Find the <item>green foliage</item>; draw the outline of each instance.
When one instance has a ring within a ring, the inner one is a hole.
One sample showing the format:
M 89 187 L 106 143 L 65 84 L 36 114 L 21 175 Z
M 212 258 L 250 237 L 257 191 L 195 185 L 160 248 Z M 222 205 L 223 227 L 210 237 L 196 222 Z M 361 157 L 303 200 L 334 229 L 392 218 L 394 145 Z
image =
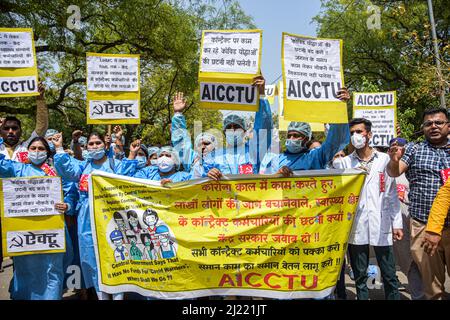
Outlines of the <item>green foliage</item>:
M 409 139 L 414 138 L 413 133 L 420 130 L 421 116 L 424 109 L 439 105 L 439 98 L 440 88 L 446 90 L 448 96 L 449 89 L 450 33 L 450 7 L 447 0 L 437 0 L 433 1 L 438 40 L 443 74 L 439 75 L 436 67 L 428 13 L 427 2 L 418 0 L 404 1 L 372 1 L 372 4 L 379 6 L 381 14 L 381 30 L 368 29 L 367 20 L 374 12 L 368 12 L 369 1 L 347 0 L 322 0 L 322 12 L 314 18 L 318 25 L 318 37 L 339 38 L 344 40 L 344 51 L 345 83 L 353 91 L 384 91 L 397 90 L 398 98 L 398 117 L 403 136 Z
M 172 114 L 172 97 L 176 91 L 183 91 L 189 99 L 189 108 L 185 113 L 190 126 L 193 120 L 202 121 L 204 128 L 221 127 L 221 112 L 199 110 L 197 92 L 198 58 L 202 29 L 255 28 L 251 18 L 245 14 L 235 0 L 218 1 L 214 0 L 200 1 L 126 0 L 107 0 L 98 2 L 83 0 L 57 0 L 44 2 L 36 0 L 3 0 L 0 5 L 0 25 L 4 27 L 31 27 L 34 31 L 40 79 L 47 85 L 46 98 L 50 112 L 50 120 L 49 127 L 63 131 L 66 143 L 74 129 L 81 129 L 86 132 L 96 131 L 105 132 L 105 126 L 86 126 L 85 75 L 86 66 L 85 59 L 86 52 L 134 54 L 141 54 L 141 89 L 142 125 L 127 125 L 125 131 L 127 141 L 140 136 L 146 144 L 168 144 L 170 140 L 169 126 Z M 35 108 L 34 98 L 19 98 L 15 99 L 0 99 L 0 113 L 14 114 L 24 121 L 24 131 L 26 135 L 32 131 Z M 67 20 L 71 14 L 66 12 L 69 5 L 76 5 L 80 7 L 81 15 L 81 30 L 69 30 L 66 26 Z

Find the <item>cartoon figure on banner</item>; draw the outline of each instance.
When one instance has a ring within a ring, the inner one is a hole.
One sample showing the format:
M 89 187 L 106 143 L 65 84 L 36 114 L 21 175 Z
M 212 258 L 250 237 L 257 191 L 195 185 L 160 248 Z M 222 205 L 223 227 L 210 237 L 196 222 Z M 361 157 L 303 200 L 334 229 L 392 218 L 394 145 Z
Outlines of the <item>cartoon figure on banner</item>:
M 156 235 L 158 236 L 160 244 L 159 252 L 161 257 L 164 259 L 173 258 L 176 256 L 176 251 L 174 246 L 174 242 L 170 240 L 170 236 L 168 227 L 165 225 L 159 225 L 156 229 Z
M 140 250 L 136 244 L 136 242 L 135 240 L 131 240 L 131 246 L 130 250 L 131 260 L 142 260 L 143 253 Z
M 155 248 L 152 241 L 151 242 L 151 238 L 150 234 L 146 233 L 142 234 L 141 235 L 141 240 L 142 242 L 145 246 L 143 251 L 143 255 L 142 260 L 156 260 L 157 258 L 157 253 L 155 252 Z
M 128 251 L 123 242 L 123 235 L 121 231 L 117 230 L 113 230 L 110 235 L 111 242 L 113 243 L 116 248 L 115 247 L 114 253 L 115 261 L 118 262 L 122 261 L 129 260 L 130 255 Z
M 126 231 L 126 235 L 128 242 L 128 243 L 132 243 L 133 239 L 136 244 L 140 242 L 141 240 L 140 235 L 145 232 L 142 228 L 137 214 L 136 211 L 132 210 L 128 210 L 127 215 L 128 223 L 130 227 L 131 228 Z
M 126 235 L 127 229 L 125 221 L 123 217 L 120 212 L 116 211 L 115 213 L 114 211 L 113 217 L 118 229 L 122 234 L 122 235 Z M 129 243 L 128 239 L 127 238 L 127 243 Z

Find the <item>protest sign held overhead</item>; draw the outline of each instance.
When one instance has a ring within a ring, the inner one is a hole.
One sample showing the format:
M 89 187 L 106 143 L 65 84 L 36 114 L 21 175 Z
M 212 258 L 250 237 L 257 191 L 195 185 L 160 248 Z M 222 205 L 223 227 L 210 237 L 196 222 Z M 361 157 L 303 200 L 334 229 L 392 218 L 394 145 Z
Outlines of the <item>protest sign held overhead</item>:
M 277 88 L 278 96 L 278 129 L 281 131 L 287 131 L 288 126 L 291 121 L 286 120 L 284 116 L 284 112 L 283 93 L 283 83 L 281 80 L 278 84 Z M 320 123 L 309 123 L 311 127 L 312 132 L 324 132 L 324 124 Z
M 379 147 L 388 147 L 391 139 L 397 136 L 396 129 L 397 118 L 396 93 L 395 91 L 388 92 L 366 93 L 355 92 L 353 95 L 353 118 L 364 118 L 370 120 L 372 123 L 372 137 L 370 143 L 372 146 Z
M 61 182 L 61 177 L 34 177 L 32 178 L 19 178 L 1 179 L 1 195 L 0 199 L 1 203 L 2 237 L 3 255 L 8 256 L 24 255 L 42 253 L 56 253 L 65 251 L 64 215 L 55 209 L 55 204 L 63 202 Z
M 262 30 L 204 30 L 202 36 L 202 42 L 200 58 L 199 80 L 200 84 L 200 107 L 208 109 L 225 109 L 249 111 L 258 111 L 259 94 L 256 87 L 252 86 L 253 78 L 260 74 L 260 64 L 262 40 Z
M 87 124 L 140 124 L 140 87 L 139 64 L 139 55 L 119 54 L 105 54 L 87 53 Z
M 363 173 L 353 170 L 339 174 L 323 171 L 303 172 L 291 178 L 283 178 L 231 175 L 229 180 L 222 182 L 200 180 L 180 183 L 167 187 L 161 187 L 158 183 L 96 171 L 90 178 L 91 217 L 98 269 L 99 289 L 108 293 L 133 292 L 161 299 L 190 298 L 214 295 L 233 295 L 258 296 L 283 299 L 302 298 L 321 298 L 331 294 L 340 273 L 361 190 L 365 177 Z
M 297 35 L 283 33 L 282 44 L 282 63 L 284 90 L 283 100 L 285 109 L 284 116 L 286 120 L 309 122 L 332 123 L 347 123 L 346 103 L 338 99 L 338 92 L 344 85 L 342 61 L 342 40 L 336 39 L 320 39 Z
M 39 95 L 38 90 L 38 75 L 33 33 L 32 28 L 0 28 L 0 97 L 9 97 L 32 96 Z

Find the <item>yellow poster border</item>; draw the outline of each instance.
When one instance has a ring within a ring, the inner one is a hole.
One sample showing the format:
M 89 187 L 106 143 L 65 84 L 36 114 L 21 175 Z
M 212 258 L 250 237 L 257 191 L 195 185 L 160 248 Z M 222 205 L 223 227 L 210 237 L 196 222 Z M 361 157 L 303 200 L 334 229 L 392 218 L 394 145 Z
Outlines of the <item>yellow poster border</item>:
M 283 92 L 284 116 L 286 120 L 307 122 L 328 123 L 348 123 L 347 109 L 347 105 L 345 102 L 335 101 L 315 101 L 293 100 L 287 100 L 287 92 L 285 68 L 285 57 L 284 52 L 285 40 L 285 36 L 289 36 L 317 40 L 328 40 L 339 41 L 340 47 L 340 58 L 342 87 L 345 87 L 343 65 L 343 39 L 324 38 L 320 38 L 285 32 L 282 32 L 282 39 L 281 52 Z M 299 111 L 303 108 L 308 108 L 305 110 L 313 110 L 320 109 L 320 114 L 309 114 L 303 110 Z
M 138 90 L 132 92 L 128 91 L 124 92 L 116 91 L 86 91 L 86 114 L 87 124 L 99 124 L 103 125 L 114 124 L 141 124 L 141 112 L 140 89 L 140 54 L 114 54 L 86 52 L 86 61 L 89 56 L 101 57 L 128 58 L 137 58 L 138 69 Z M 89 102 L 92 100 L 138 100 L 138 119 L 90 119 L 90 111 Z M 86 62 L 86 76 L 88 75 L 88 65 Z M 88 79 L 86 78 L 86 89 Z
M 245 29 L 241 30 L 235 29 L 231 30 L 202 30 L 202 35 L 199 58 L 199 73 L 198 71 L 199 85 L 198 93 L 200 97 L 200 83 L 209 83 L 232 84 L 253 84 L 253 78 L 261 74 L 262 41 L 262 29 Z M 219 72 L 202 72 L 200 69 L 204 44 L 205 33 L 259 33 L 260 39 L 258 58 L 258 70 L 256 74 L 233 73 Z M 199 107 L 203 109 L 224 110 L 252 111 L 258 111 L 259 107 L 259 93 L 258 95 L 256 104 L 251 106 L 239 104 L 234 104 L 210 102 L 199 102 Z
M 398 114 L 397 99 L 397 91 L 385 91 L 381 92 L 354 92 L 353 95 L 353 108 L 352 117 L 355 118 L 355 110 L 382 110 L 393 109 L 394 111 L 394 128 L 398 127 L 397 126 L 398 124 L 398 119 L 397 112 Z M 394 99 L 394 105 L 392 106 L 379 107 L 365 106 L 355 106 L 356 95 L 361 93 L 368 94 L 378 94 L 389 93 L 393 93 Z M 394 138 L 398 137 L 397 132 L 396 128 L 395 130 L 394 131 Z
M 31 38 L 33 55 L 34 64 L 32 67 L 20 68 L 0 68 L 0 77 L 19 77 L 32 76 L 36 77 L 36 85 L 40 84 L 39 83 L 39 79 L 37 65 L 37 60 L 35 47 L 34 34 L 32 28 L 0 28 L 0 32 L 27 32 L 31 34 Z M 1 94 L 0 97 L 4 98 L 13 97 L 21 97 L 38 96 L 39 94 L 38 89 L 36 92 L 30 93 L 21 93 L 5 94 Z

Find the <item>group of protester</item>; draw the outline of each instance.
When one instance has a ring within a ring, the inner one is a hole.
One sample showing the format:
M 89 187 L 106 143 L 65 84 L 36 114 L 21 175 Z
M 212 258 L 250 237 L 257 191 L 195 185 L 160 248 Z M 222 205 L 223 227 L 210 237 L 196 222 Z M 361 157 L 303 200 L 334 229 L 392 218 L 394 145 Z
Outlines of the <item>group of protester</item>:
M 396 264 L 400 265 L 408 280 L 412 299 L 444 299 L 445 268 L 450 260 L 450 235 L 449 226 L 450 188 L 448 180 L 444 185 L 443 180 L 450 167 L 449 123 L 447 110 L 440 108 L 431 109 L 424 112 L 422 128 L 425 140 L 418 143 L 408 143 L 402 138 L 394 138 L 387 153 L 372 147 L 369 143 L 372 135 L 371 121 L 361 118 L 353 119 L 347 124 L 329 124 L 324 142 L 313 141 L 310 124 L 302 122 L 291 122 L 288 127 L 284 152 L 279 149 L 278 138 L 271 133 L 274 127 L 270 104 L 264 96 L 265 81 L 262 76 L 255 78 L 253 85 L 257 87 L 260 95 L 259 111 L 255 115 L 252 131 L 243 116 L 235 113 L 226 116 L 223 121 L 223 131 L 220 136 L 205 132 L 198 134 L 192 143 L 183 112 L 187 104 L 181 92 L 174 96 L 170 146 L 146 146 L 139 140 L 132 141 L 127 148 L 120 125 L 114 127 L 114 134 L 104 136 L 93 131 L 86 138 L 80 130 L 73 131 L 71 143 L 64 145 L 61 132 L 48 128 L 48 111 L 45 103 L 44 88 L 40 85 L 37 100 L 36 127 L 28 140 L 22 140 L 21 121 L 13 116 L 3 117 L 0 129 L 3 141 L 0 145 L 0 178 L 40 176 L 61 176 L 65 202 L 55 205 L 56 209 L 65 215 L 66 229 L 66 253 L 25 255 L 13 258 L 14 271 L 10 287 L 11 299 L 62 299 L 65 282 L 65 271 L 68 265 L 75 264 L 81 266 L 83 280 L 81 293 L 85 295 L 94 290 L 98 299 L 124 299 L 124 294 L 109 295 L 99 290 L 89 210 L 88 175 L 96 170 L 161 182 L 161 185 L 199 178 L 222 179 L 225 174 L 280 174 L 287 178 L 297 170 L 342 169 L 356 168 L 366 171 L 367 177 L 361 193 L 347 252 L 354 277 L 358 299 L 369 299 L 368 285 L 369 247 L 373 247 L 381 273 L 386 299 L 400 299 L 399 284 L 396 274 Z M 345 299 L 344 267 L 335 292 L 338 298 Z M 346 102 L 351 95 L 345 87 L 338 92 L 338 98 Z M 224 148 L 220 143 L 225 136 Z

